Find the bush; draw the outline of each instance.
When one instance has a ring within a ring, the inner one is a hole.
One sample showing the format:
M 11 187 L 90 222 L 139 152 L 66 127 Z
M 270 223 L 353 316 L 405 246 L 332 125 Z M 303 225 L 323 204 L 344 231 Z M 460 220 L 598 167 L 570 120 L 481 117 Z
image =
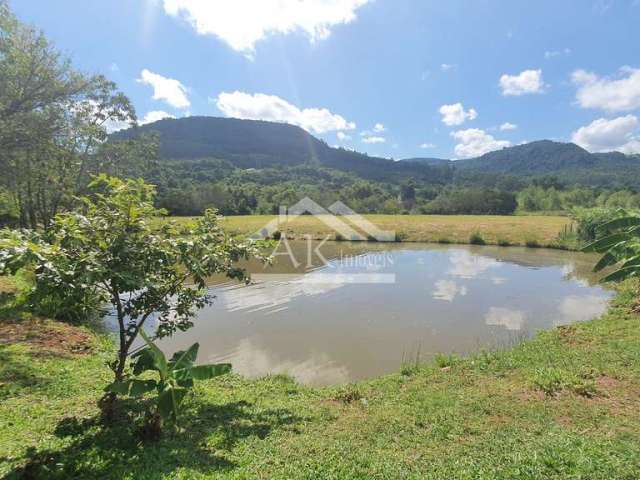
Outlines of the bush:
M 526 239 L 525 242 L 525 246 L 529 248 L 540 248 L 541 246 L 539 242 L 535 239 Z
M 577 208 L 572 211 L 571 216 L 577 222 L 576 234 L 578 239 L 585 242 L 591 242 L 599 238 L 597 230 L 600 226 L 609 221 L 619 217 L 625 216 L 625 211 L 607 208 L 595 208 L 589 209 Z
M 469 239 L 469 243 L 475 245 L 484 245 L 487 243 L 479 232 L 475 232 L 473 233 L 472 233 Z

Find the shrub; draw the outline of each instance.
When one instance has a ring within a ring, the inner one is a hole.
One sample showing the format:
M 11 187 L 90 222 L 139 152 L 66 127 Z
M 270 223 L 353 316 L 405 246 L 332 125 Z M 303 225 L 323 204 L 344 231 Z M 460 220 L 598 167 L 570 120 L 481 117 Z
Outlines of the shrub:
M 457 355 L 453 354 L 447 354 L 437 353 L 434 358 L 435 363 L 439 368 L 443 368 L 450 367 L 458 363 L 460 359 Z
M 472 233 L 469 239 L 469 243 L 475 245 L 484 245 L 487 243 L 479 232 L 475 232 L 473 233 Z
M 498 239 L 497 242 L 498 245 L 504 247 L 511 246 L 511 242 L 505 239 Z
M 525 242 L 525 246 L 528 248 L 540 248 L 541 246 L 537 239 L 526 239 Z

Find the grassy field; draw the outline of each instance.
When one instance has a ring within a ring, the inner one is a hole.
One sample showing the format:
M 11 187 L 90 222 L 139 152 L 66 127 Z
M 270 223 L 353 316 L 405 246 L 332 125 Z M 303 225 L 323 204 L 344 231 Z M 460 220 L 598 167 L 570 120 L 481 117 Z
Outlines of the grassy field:
M 99 426 L 96 402 L 111 374 L 104 363 L 112 357 L 113 344 L 104 336 L 85 328 L 71 327 L 50 321 L 24 318 L 21 322 L 0 321 L 0 476 L 32 478 L 194 479 L 207 478 L 321 478 L 546 479 L 640 479 L 640 316 L 633 312 L 638 284 L 624 284 L 609 312 L 600 319 L 541 333 L 534 339 L 506 351 L 480 353 L 466 360 L 442 355 L 431 365 L 406 365 L 399 373 L 349 386 L 317 388 L 303 387 L 280 375 L 252 381 L 231 375 L 199 384 L 188 402 L 182 434 L 166 434 L 158 443 L 142 444 L 136 432 L 140 412 L 135 408 L 109 429 Z
M 364 215 L 365 218 L 383 230 L 394 231 L 399 240 L 413 242 L 434 242 L 469 243 L 472 234 L 479 233 L 487 244 L 507 243 L 514 245 L 537 244 L 543 246 L 554 246 L 558 244 L 557 236 L 572 223 L 568 217 L 554 216 L 482 216 L 460 215 Z M 333 237 L 336 233 L 318 217 L 308 216 L 300 216 L 294 220 L 279 226 L 279 230 L 289 237 L 298 238 L 308 234 L 316 238 L 323 238 L 329 235 Z M 258 231 L 276 217 L 259 215 L 260 216 L 232 216 L 224 218 L 223 224 L 230 233 L 247 235 Z M 191 217 L 174 217 L 170 219 L 182 223 L 193 222 Z

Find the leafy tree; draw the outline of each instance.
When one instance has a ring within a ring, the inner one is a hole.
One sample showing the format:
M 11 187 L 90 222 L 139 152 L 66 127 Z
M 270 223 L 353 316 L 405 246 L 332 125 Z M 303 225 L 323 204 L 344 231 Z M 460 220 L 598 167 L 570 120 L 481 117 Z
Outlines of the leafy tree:
M 99 303 L 110 304 L 118 325 L 119 347 L 117 357 L 112 364 L 115 381 L 123 381 L 128 355 L 132 345 L 152 315 L 156 324 L 156 336 L 163 337 L 190 328 L 196 311 L 211 302 L 206 286 L 206 278 L 214 274 L 220 274 L 242 281 L 247 281 L 247 274 L 237 266 L 238 261 L 259 255 L 257 245 L 232 239 L 225 234 L 214 211 L 208 210 L 190 231 L 178 234 L 176 226 L 169 224 L 153 229 L 152 220 L 163 212 L 153 207 L 154 187 L 139 180 L 121 180 L 103 175 L 92 181 L 93 196 L 82 197 L 82 209 L 58 215 L 47 232 L 23 231 L 6 232 L 0 244 L 0 272 L 13 273 L 26 266 L 33 267 L 36 278 L 36 290 L 49 295 L 66 295 L 75 299 L 89 295 Z
M 69 61 L 58 52 L 42 33 L 29 26 L 20 23 L 4 1 L 0 0 L 0 174 L 0 185 L 9 191 L 19 214 L 20 225 L 31 228 L 48 227 L 52 219 L 61 209 L 69 207 L 74 196 L 85 186 L 90 172 L 89 165 L 94 153 L 105 142 L 109 128 L 135 123 L 135 112 L 127 97 L 116 90 L 116 85 L 100 75 L 87 76 L 74 70 Z

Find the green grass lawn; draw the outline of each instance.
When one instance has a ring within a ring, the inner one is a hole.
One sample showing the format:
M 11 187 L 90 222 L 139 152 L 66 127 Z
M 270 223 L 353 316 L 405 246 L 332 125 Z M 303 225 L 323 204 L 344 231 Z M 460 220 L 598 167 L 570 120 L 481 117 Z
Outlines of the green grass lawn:
M 557 236 L 572 222 L 568 217 L 556 216 L 484 216 L 464 215 L 364 215 L 365 218 L 383 230 L 395 231 L 401 241 L 419 242 L 468 243 L 472 234 L 479 233 L 487 244 L 508 243 L 514 245 L 536 244 L 542 246 L 554 246 L 558 244 Z M 317 217 L 309 216 L 301 216 L 280 226 L 280 230 L 292 238 L 300 238 L 304 235 L 310 235 L 315 238 L 334 237 L 335 233 Z M 232 216 L 223 218 L 223 226 L 232 234 L 245 235 L 258 231 L 276 217 L 265 215 Z M 193 222 L 193 217 L 172 217 L 171 220 L 181 223 Z
M 468 359 L 442 356 L 432 365 L 406 365 L 399 373 L 347 386 L 315 388 L 298 385 L 282 375 L 252 381 L 231 375 L 198 384 L 182 420 L 183 434 L 167 433 L 158 443 L 143 444 L 136 433 L 140 419 L 139 407 L 134 407 L 110 428 L 100 427 L 96 403 L 111 374 L 104 363 L 112 357 L 112 342 L 99 333 L 44 320 L 3 321 L 0 325 L 0 476 L 16 477 L 26 472 L 26 478 L 147 478 L 151 479 L 224 478 L 317 478 L 550 479 L 640 479 L 640 316 L 633 312 L 638 284 L 624 284 L 608 313 L 599 319 L 540 333 L 535 339 L 505 351 L 480 353 Z

